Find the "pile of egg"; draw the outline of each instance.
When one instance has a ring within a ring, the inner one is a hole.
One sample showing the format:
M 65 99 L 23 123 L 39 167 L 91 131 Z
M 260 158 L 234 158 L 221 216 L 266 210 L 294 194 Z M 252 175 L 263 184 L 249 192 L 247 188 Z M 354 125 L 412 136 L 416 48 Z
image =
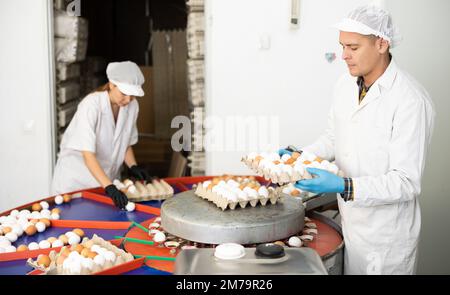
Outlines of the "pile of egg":
M 284 247 L 286 247 L 287 246 L 297 248 L 301 247 L 306 245 L 306 243 L 312 242 L 314 238 L 314 236 L 318 234 L 317 225 L 313 222 L 307 217 L 305 217 L 305 227 L 300 235 L 291 236 L 291 237 L 284 241 L 277 241 L 273 243 Z
M 250 153 L 241 160 L 259 176 L 262 176 L 266 179 L 278 184 L 282 184 L 294 182 L 303 179 L 311 179 L 312 177 L 305 168 L 316 168 L 326 170 L 337 175 L 341 173 L 336 165 L 326 160 L 324 160 L 311 153 L 305 151 L 301 153 L 293 152 L 292 155 L 286 154 L 280 157 L 279 153 Z
M 34 211 L 32 211 L 25 209 L 20 211 L 16 210 L 11 211 L 9 215 L 0 217 L 0 253 L 9 253 L 28 250 L 28 246 L 22 245 L 17 248 L 11 244 L 15 242 L 24 234 L 31 236 L 38 232 L 41 233 L 51 226 L 51 220 L 59 219 L 61 210 L 59 208 L 55 208 L 50 211 L 48 202 L 43 201 L 42 202 L 33 204 L 31 209 Z M 35 248 L 34 244 L 31 248 Z
M 277 202 L 280 197 L 277 191 L 271 187 L 262 186 L 256 181 L 254 177 L 245 177 L 223 176 L 214 178 L 210 181 L 206 181 L 198 184 L 196 189 L 195 194 L 202 198 L 214 203 L 215 205 L 223 210 L 229 209 L 234 210 L 239 205 L 241 208 L 245 208 L 249 204 L 253 207 L 259 204 L 263 206 L 269 203 L 274 204 Z
M 113 182 L 117 189 L 121 190 L 122 192 L 126 194 L 129 200 L 137 201 L 158 200 L 164 200 L 174 195 L 174 190 L 168 183 L 163 180 L 159 180 L 155 179 L 148 183 L 144 184 L 139 181 L 134 182 L 128 179 L 127 179 L 122 182 L 116 179 Z
M 49 274 L 83 275 L 95 273 L 133 260 L 135 258 L 130 254 L 95 235 L 94 235 L 92 239 L 84 238 L 82 243 L 70 246 L 63 246 L 59 252 L 53 251 L 48 255 L 39 255 L 36 261 L 29 260 L 28 263 L 33 266 L 44 270 Z
M 289 195 L 293 197 L 302 197 L 310 195 L 313 195 L 313 193 L 306 192 L 299 189 L 294 186 L 294 183 L 289 183 L 283 187 L 282 190 L 283 193 Z

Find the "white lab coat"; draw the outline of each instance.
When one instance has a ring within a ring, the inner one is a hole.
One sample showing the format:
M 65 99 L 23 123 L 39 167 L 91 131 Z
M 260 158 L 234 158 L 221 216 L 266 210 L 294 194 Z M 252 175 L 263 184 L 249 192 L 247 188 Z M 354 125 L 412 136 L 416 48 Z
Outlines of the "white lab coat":
M 346 274 L 415 274 L 417 251 L 421 222 L 421 217 L 418 197 L 421 191 L 421 179 L 425 164 L 425 160 L 433 129 L 435 113 L 432 102 L 428 94 L 422 86 L 397 66 L 393 59 L 385 72 L 371 87 L 360 105 L 358 101 L 359 92 L 355 77 L 344 75 L 335 86 L 333 103 L 328 120 L 329 127 L 324 135 L 314 143 L 303 149 L 329 160 L 335 159 L 337 164 L 347 177 L 352 177 L 354 185 L 354 201 L 344 202 L 338 193 L 338 204 L 341 215 L 345 247 L 344 267 Z
M 53 178 L 52 189 L 53 194 L 60 194 L 68 192 L 101 186 L 90 172 L 84 162 L 82 151 L 89 151 L 95 153 L 98 161 L 106 174 L 111 180 L 118 178 L 121 167 L 124 161 L 127 148 L 137 143 L 138 139 L 138 133 L 136 124 L 139 108 L 136 100 L 131 101 L 127 106 L 120 108 L 116 124 L 113 115 L 108 93 L 105 91 L 90 94 L 83 99 L 78 106 L 77 111 L 65 132 L 62 139 L 60 151 Z

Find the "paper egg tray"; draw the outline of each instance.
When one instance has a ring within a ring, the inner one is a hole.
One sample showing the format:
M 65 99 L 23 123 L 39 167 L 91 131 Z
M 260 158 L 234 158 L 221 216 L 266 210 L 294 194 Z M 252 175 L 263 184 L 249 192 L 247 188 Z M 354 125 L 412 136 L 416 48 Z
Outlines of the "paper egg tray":
M 144 185 L 142 182 L 137 181 L 133 183 L 131 180 L 124 180 L 124 183 L 116 181 L 115 182 L 116 187 L 126 194 L 129 200 L 135 202 L 147 201 L 156 200 L 166 200 L 174 195 L 174 190 L 168 183 L 163 180 L 154 180 Z
M 229 209 L 234 210 L 239 207 L 243 208 L 250 207 L 255 207 L 258 205 L 265 206 L 269 204 L 275 204 L 279 201 L 281 196 L 279 189 L 269 189 L 269 196 L 267 197 L 260 195 L 256 199 L 234 202 L 233 202 L 206 188 L 204 188 L 202 184 L 199 184 L 196 189 L 195 192 L 196 195 L 215 204 L 215 205 L 223 210 Z
M 108 269 L 134 260 L 133 255 L 122 250 L 100 237 L 94 234 L 91 240 L 93 241 L 93 245 L 97 245 L 106 249 L 113 252 L 117 256 L 114 262 L 109 261 L 105 261 L 105 264 L 101 267 L 95 264 L 92 270 L 88 269 L 84 267 L 81 267 L 81 275 L 88 275 L 103 271 Z M 51 275 L 70 275 L 69 270 L 64 270 L 62 265 L 56 265 L 56 261 L 60 254 L 55 251 L 51 251 L 49 255 L 51 262 L 48 268 L 45 268 L 37 264 L 37 260 L 34 262 L 31 258 L 27 260 L 27 264 L 36 269 L 43 271 L 44 274 Z M 89 239 L 85 237 L 82 242 L 81 245 L 85 246 Z

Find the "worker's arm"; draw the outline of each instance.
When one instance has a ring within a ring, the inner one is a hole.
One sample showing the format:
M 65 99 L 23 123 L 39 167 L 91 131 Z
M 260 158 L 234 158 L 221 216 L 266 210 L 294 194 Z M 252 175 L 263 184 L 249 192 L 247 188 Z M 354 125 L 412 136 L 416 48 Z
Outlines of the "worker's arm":
M 113 183 L 105 173 L 103 169 L 100 165 L 94 153 L 86 151 L 83 151 L 82 153 L 85 164 L 91 173 L 94 177 L 100 184 L 103 188 L 105 188 Z
M 398 203 L 412 200 L 420 194 L 421 190 L 421 179 L 424 168 L 427 151 L 433 129 L 434 119 L 434 111 L 429 103 L 423 99 L 410 99 L 401 105 L 397 111 L 393 123 L 393 127 L 391 139 L 388 150 L 385 156 L 388 157 L 389 163 L 388 173 L 380 176 L 365 176 L 352 178 L 354 194 L 354 206 L 361 207 L 375 206 Z
M 130 168 L 136 165 L 138 165 L 137 164 L 134 153 L 132 146 L 129 146 L 126 152 L 125 157 L 125 164 L 126 164 L 128 168 Z

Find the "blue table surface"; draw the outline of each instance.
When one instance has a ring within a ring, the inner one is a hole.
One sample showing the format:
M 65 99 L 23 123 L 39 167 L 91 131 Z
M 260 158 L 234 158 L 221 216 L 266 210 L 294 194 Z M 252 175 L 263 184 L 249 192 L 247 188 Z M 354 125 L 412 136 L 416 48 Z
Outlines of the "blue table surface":
M 105 221 L 134 221 L 140 223 L 144 221 L 155 217 L 155 215 L 136 211 L 134 212 L 121 211 L 112 206 L 81 198 L 75 198 L 69 203 L 56 206 L 61 209 L 61 219 L 66 220 L 82 220 Z M 24 235 L 15 242 L 14 245 L 28 244 L 32 242 L 37 242 L 52 237 L 56 237 L 73 229 L 71 228 L 61 228 L 51 227 L 42 233 L 38 233 L 31 237 Z M 18 261 L 0 262 L 0 275 L 24 275 L 33 269 L 26 264 L 26 260 L 16 260 Z M 124 236 L 128 230 L 90 229 L 83 229 L 86 236 L 91 237 L 94 233 L 106 240 L 112 239 L 116 236 Z M 170 273 L 154 269 L 144 265 L 143 267 L 126 273 L 123 275 L 170 275 Z M 159 208 L 161 207 L 162 201 L 149 201 L 140 203 L 141 204 Z

